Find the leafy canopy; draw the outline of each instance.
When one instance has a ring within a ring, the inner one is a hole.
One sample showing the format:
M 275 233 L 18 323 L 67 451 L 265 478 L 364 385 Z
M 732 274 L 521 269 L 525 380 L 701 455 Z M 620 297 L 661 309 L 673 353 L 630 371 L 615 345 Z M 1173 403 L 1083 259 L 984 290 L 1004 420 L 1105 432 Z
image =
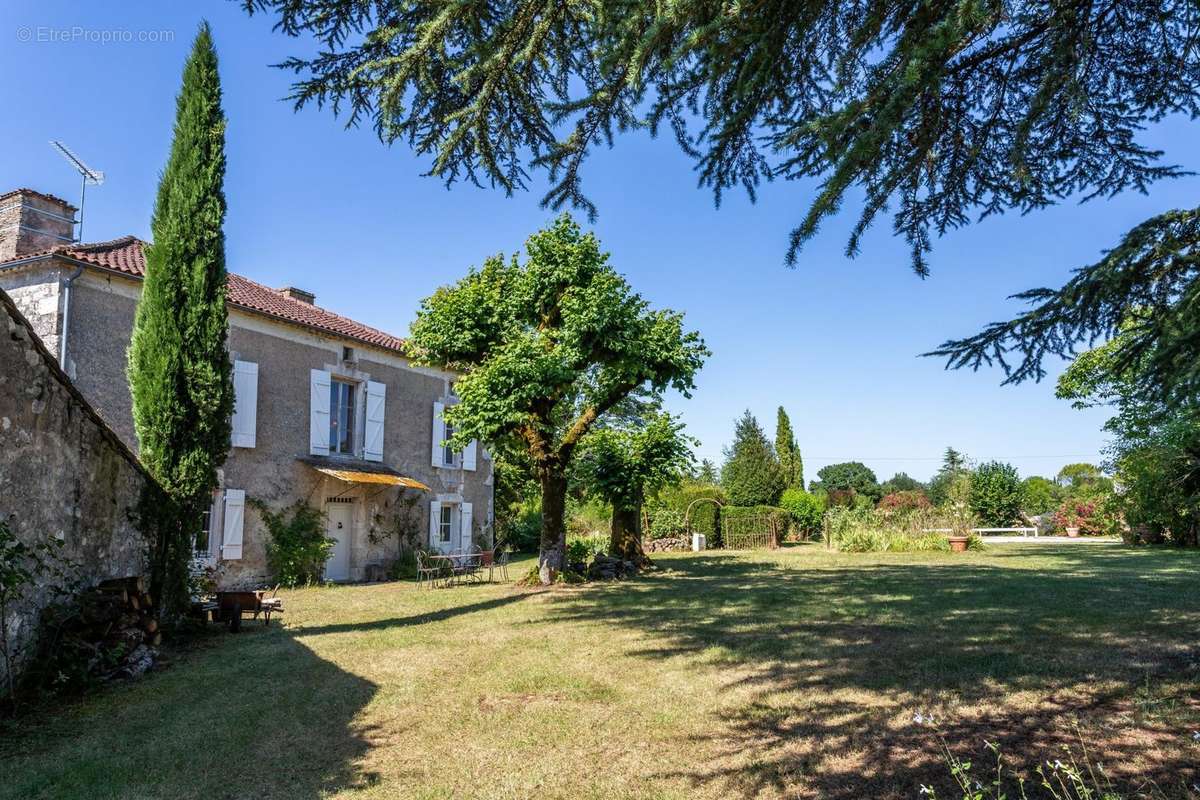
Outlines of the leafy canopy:
M 447 409 L 446 418 L 454 424 L 454 444 L 464 446 L 472 439 L 495 442 L 517 437 L 537 467 L 549 465 L 564 469 L 580 439 L 598 419 L 641 386 L 657 392 L 671 387 L 690 397 L 694 376 L 709 353 L 698 333 L 684 331 L 682 313 L 651 308 L 610 265 L 594 234 L 584 234 L 570 216 L 565 214 L 526 241 L 527 260 L 495 256 L 452 286 L 441 288 L 422 303 L 408 344 L 422 362 L 462 371 L 454 389 L 461 401 Z
M 969 501 L 972 512 L 984 525 L 994 527 L 1006 527 L 1020 520 L 1021 504 L 1023 497 L 1023 487 L 1016 468 L 1009 464 L 996 461 L 981 464 L 970 479 Z
M 694 463 L 691 447 L 694 441 L 683 433 L 684 424 L 667 413 L 659 413 L 647 419 L 643 425 L 632 428 L 601 427 L 594 430 L 585 438 L 577 465 L 577 474 L 588 488 L 616 507 L 634 509 L 640 507 L 648 495 L 665 486 L 677 483 L 685 477 Z
M 882 496 L 875 473 L 860 462 L 844 462 L 829 465 L 818 471 L 819 488 L 829 492 L 840 491 L 851 491 L 875 502 Z

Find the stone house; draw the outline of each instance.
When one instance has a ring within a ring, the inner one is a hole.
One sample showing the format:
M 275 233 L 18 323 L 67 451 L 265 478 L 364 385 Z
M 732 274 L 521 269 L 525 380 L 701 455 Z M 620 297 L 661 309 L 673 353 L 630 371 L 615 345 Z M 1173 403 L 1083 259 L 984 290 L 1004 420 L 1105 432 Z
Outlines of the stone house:
M 450 435 L 440 413 L 453 402 L 453 373 L 417 366 L 405 355 L 403 340 L 317 306 L 313 294 L 293 287 L 273 289 L 231 272 L 229 276 L 229 351 L 234 363 L 235 405 L 231 451 L 220 475 L 220 487 L 196 539 L 197 557 L 215 564 L 222 585 L 252 584 L 267 579 L 266 531 L 254 500 L 275 512 L 301 501 L 323 511 L 329 536 L 337 541 L 325 571 L 330 580 L 363 580 L 395 559 L 402 539 L 448 552 L 492 541 L 492 464 L 489 454 L 474 443 L 459 453 L 441 444 Z M 126 356 L 145 267 L 143 242 L 132 236 L 88 245 L 72 241 L 75 208 L 64 200 L 25 188 L 0 194 L 0 283 L 81 393 L 129 447 L 136 452 L 130 394 L 125 373 Z

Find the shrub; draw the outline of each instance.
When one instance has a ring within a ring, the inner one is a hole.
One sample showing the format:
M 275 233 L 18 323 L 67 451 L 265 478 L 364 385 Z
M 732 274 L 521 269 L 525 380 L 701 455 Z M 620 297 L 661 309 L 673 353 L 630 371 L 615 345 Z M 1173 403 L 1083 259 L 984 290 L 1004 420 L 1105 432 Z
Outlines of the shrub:
M 779 505 L 790 514 L 794 529 L 804 538 L 808 538 L 820 532 L 825 509 L 825 504 L 823 498 L 807 492 L 800 488 L 790 488 L 783 493 Z
M 659 507 L 652 512 L 648 512 L 650 523 L 644 534 L 646 539 L 660 539 L 680 536 L 686 534 L 686 528 L 684 518 L 684 513 L 673 508 Z
M 663 538 L 683 533 L 687 530 L 707 534 L 711 543 L 718 529 L 720 512 L 717 504 L 709 499 L 724 503 L 725 495 L 718 486 L 697 481 L 684 481 L 677 485 L 663 488 L 645 506 L 650 522 L 649 528 L 645 533 L 648 538 Z M 689 508 L 691 509 L 687 527 L 683 523 Z
M 269 533 L 269 539 L 266 546 L 268 565 L 277 582 L 288 587 L 319 582 L 336 540 L 325 537 L 325 518 L 322 512 L 300 501 L 279 512 L 272 512 L 261 502 L 252 500 L 251 504 L 257 509 Z
M 542 521 L 540 497 L 513 504 L 512 509 L 503 522 L 497 518 L 497 539 L 496 543 L 498 547 L 508 547 L 511 551 L 528 552 L 537 551 L 540 543 Z
M 879 501 L 877 508 L 884 513 L 903 514 L 932 508 L 932 505 L 924 492 L 920 490 L 905 490 L 891 493 L 885 496 Z
M 594 559 L 596 555 L 605 553 L 609 543 L 609 538 L 602 534 L 591 534 L 587 535 L 574 535 L 568 537 L 566 549 L 567 563 L 581 562 L 586 563 Z
M 1076 498 L 1064 500 L 1053 516 L 1055 527 L 1061 530 L 1071 527 L 1077 527 L 1082 536 L 1124 535 L 1124 524 L 1116 503 L 1111 497 L 1098 500 Z
M 1009 526 L 1020 519 L 1020 508 L 1023 496 L 1022 485 L 1015 467 L 1009 464 L 995 461 L 982 464 L 971 477 L 969 500 L 971 510 L 986 526 L 999 527 Z
M 950 527 L 944 518 L 927 509 L 921 509 L 904 516 L 883 513 L 879 511 L 839 507 L 828 510 L 825 517 L 824 532 L 827 541 L 841 552 L 911 552 L 946 551 L 950 549 L 947 535 L 939 532 L 926 532 L 927 529 Z M 982 549 L 983 541 L 973 534 L 968 541 L 968 549 Z
M 581 503 L 570 502 L 568 509 L 566 523 L 568 536 L 587 536 L 602 531 L 608 531 L 611 525 L 612 513 L 611 505 L 598 500 L 591 500 Z

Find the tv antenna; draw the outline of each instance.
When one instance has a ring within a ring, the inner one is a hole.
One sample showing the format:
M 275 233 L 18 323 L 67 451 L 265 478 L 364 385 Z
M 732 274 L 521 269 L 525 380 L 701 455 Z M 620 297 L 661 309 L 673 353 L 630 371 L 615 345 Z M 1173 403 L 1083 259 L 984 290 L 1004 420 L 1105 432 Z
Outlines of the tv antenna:
M 78 233 L 75 241 L 82 241 L 84 213 L 84 207 L 86 196 L 86 188 L 89 184 L 98 186 L 102 184 L 105 176 L 103 172 L 90 168 L 78 156 L 59 140 L 51 140 L 50 144 L 80 173 L 82 180 L 78 222 Z

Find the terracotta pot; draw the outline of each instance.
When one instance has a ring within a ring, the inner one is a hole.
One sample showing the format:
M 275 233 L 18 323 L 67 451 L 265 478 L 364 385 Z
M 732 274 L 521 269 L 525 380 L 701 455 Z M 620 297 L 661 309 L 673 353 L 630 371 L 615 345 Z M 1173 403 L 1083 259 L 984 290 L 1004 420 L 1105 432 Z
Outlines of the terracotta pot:
M 1067 527 L 1066 532 L 1067 536 L 1071 538 L 1076 538 L 1080 536 L 1080 528 L 1076 527 Z
M 965 536 L 950 536 L 948 539 L 952 552 L 967 552 L 969 537 Z

